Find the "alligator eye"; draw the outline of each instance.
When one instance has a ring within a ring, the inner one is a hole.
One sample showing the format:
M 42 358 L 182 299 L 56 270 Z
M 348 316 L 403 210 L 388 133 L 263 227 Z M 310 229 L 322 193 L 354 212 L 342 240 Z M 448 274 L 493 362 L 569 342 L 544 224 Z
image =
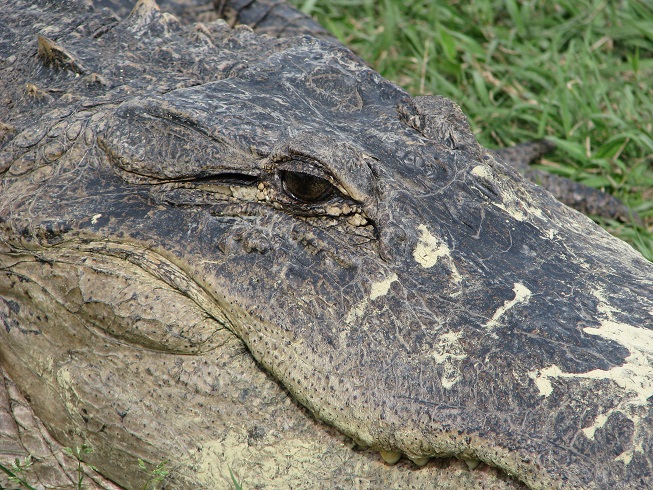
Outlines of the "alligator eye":
M 334 189 L 333 185 L 324 179 L 310 174 L 300 172 L 282 171 L 280 175 L 284 192 L 285 192 L 291 197 L 298 200 L 306 202 L 315 202 L 326 199 L 333 193 Z

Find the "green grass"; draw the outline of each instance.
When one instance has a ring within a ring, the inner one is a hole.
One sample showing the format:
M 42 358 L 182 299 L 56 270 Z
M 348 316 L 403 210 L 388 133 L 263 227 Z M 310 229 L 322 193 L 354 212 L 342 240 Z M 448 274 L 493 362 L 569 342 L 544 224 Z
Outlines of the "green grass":
M 37 490 L 37 488 L 31 485 L 29 481 L 38 481 L 38 477 L 32 472 L 36 460 L 30 455 L 21 461 L 17 457 L 10 467 L 0 464 L 0 473 L 5 475 L 11 483 L 17 486 L 5 487 L 0 481 L 0 490 Z M 86 478 L 85 467 L 94 471 L 98 471 L 96 467 L 85 462 L 85 457 L 94 452 L 93 448 L 85 443 L 75 448 L 63 447 L 62 452 L 77 462 L 76 474 L 77 482 L 70 489 L 82 490 L 88 486 L 83 482 Z M 141 459 L 137 459 L 138 465 L 140 469 L 147 477 L 140 490 L 155 490 L 170 472 L 165 468 L 169 461 L 162 461 L 156 466 L 146 463 Z M 239 484 L 229 469 L 233 482 Z M 242 490 L 242 486 L 236 486 L 236 490 Z
M 647 225 L 638 227 L 612 222 L 601 222 L 608 230 L 630 243 L 653 261 L 653 3 L 647 0 L 590 0 L 544 1 L 486 0 L 448 2 L 345 0 L 293 0 L 296 5 L 312 15 L 384 76 L 404 87 L 413 95 L 440 94 L 452 98 L 463 107 L 482 145 L 498 147 L 543 137 L 553 139 L 560 148 L 541 163 L 547 170 L 612 193 L 624 201 L 642 217 Z

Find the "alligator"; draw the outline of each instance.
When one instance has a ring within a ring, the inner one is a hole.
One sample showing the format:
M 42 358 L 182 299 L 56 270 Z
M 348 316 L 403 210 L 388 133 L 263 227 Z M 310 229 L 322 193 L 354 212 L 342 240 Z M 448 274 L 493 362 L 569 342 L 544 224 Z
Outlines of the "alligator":
M 128 12 L 120 0 L 3 0 L 0 24 L 0 366 L 0 464 L 32 454 L 34 476 L 43 488 L 70 488 L 78 480 L 76 460 L 62 456 L 62 448 L 92 447 L 83 467 L 93 488 L 140 488 L 148 481 L 147 469 L 167 460 L 164 488 L 229 488 L 235 473 L 247 488 L 651 488 L 653 480 L 653 265 L 630 247 L 516 172 L 504 159 L 515 152 L 486 150 L 477 142 L 459 106 L 443 96 L 412 96 L 382 77 L 304 17 L 282 4 L 279 17 L 255 14 L 255 7 L 270 3 L 238 1 L 210 10 L 197 3 L 175 16 L 150 0 L 141 0 Z M 235 22 L 248 12 L 265 35 L 221 19 L 216 11 Z M 168 2 L 173 12 L 184 0 Z

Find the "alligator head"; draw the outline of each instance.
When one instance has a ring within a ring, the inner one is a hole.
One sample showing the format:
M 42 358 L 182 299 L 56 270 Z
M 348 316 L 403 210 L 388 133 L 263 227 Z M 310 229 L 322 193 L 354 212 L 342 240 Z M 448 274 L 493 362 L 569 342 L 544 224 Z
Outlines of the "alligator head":
M 104 11 L 71 17 L 69 2 L 52 9 L 60 27 L 26 35 L 22 57 L 6 63 L 15 82 L 10 122 L 21 130 L 6 144 L 0 202 L 3 318 L 0 360 L 54 437 L 63 444 L 89 440 L 105 459 L 93 461 L 106 477 L 128 485 L 127 456 L 164 456 L 210 472 L 211 458 L 194 454 L 224 443 L 237 424 L 221 403 L 254 418 L 290 410 L 306 417 L 251 360 L 250 356 L 314 416 L 393 463 L 403 454 L 422 466 L 432 457 L 453 456 L 499 468 L 532 487 L 642 487 L 653 482 L 651 397 L 653 388 L 653 266 L 632 249 L 513 172 L 477 143 L 460 109 L 446 98 L 412 97 L 368 68 L 346 49 L 308 37 L 283 40 L 261 37 L 242 27 L 232 31 L 222 21 L 186 27 L 145 0 L 122 22 Z M 20 99 L 25 81 L 41 87 L 42 101 Z M 379 461 L 367 460 L 358 475 L 389 470 Z

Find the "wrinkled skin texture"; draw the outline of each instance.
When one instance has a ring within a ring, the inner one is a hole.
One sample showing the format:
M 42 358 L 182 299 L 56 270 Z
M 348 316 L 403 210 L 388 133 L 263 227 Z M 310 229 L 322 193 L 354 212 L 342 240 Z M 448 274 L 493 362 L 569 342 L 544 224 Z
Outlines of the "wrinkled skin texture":
M 308 37 L 274 40 L 218 21 L 186 26 L 150 2 L 141 2 L 126 19 L 73 2 L 37 3 L 3 2 L 2 63 L 0 230 L 0 357 L 7 389 L 0 408 L 6 462 L 38 445 L 47 468 L 39 477 L 65 489 L 71 470 L 54 471 L 56 446 L 93 446 L 86 460 L 98 468 L 97 487 L 139 487 L 146 477 L 135 462 L 169 460 L 168 488 L 228 487 L 230 467 L 241 475 L 247 487 L 378 487 L 509 488 L 647 488 L 653 484 L 651 396 L 653 392 L 653 267 L 636 252 L 516 173 L 477 143 L 457 105 L 439 97 L 413 98 L 375 73 L 344 48 Z M 435 459 L 418 471 L 408 460 L 391 467 L 379 461 L 377 450 L 398 451 L 410 457 L 452 457 L 485 463 L 471 473 L 459 459 Z

